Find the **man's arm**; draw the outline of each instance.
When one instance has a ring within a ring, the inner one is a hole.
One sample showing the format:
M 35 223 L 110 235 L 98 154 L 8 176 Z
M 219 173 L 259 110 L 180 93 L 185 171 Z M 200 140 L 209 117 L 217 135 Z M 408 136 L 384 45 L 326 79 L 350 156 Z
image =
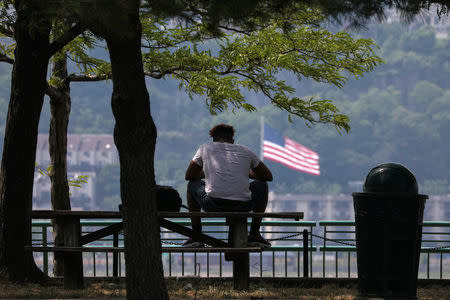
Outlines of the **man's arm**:
M 205 178 L 205 174 L 204 173 L 201 166 L 197 165 L 194 161 L 191 161 L 186 171 L 185 176 L 185 180 L 196 180 L 200 179 Z
M 257 179 L 263 181 L 272 181 L 273 179 L 272 173 L 271 172 L 263 162 L 260 162 L 255 168 L 250 170 L 249 178 L 253 179 Z

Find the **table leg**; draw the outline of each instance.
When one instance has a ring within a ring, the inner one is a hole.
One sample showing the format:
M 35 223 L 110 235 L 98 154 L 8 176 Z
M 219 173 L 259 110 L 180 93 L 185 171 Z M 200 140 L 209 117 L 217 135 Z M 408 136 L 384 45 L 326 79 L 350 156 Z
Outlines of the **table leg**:
M 82 251 L 78 252 L 68 252 L 64 253 L 64 289 L 84 289 L 83 265 L 82 256 Z M 73 247 L 80 247 L 80 239 L 81 235 L 80 218 L 76 217 L 65 216 L 64 223 L 64 246 Z
M 234 256 L 233 263 L 233 271 L 234 289 L 239 290 L 244 290 L 249 288 L 249 253 L 238 253 Z M 230 227 L 233 227 L 233 247 L 238 248 L 243 248 L 247 247 L 248 230 L 247 227 L 247 218 L 243 217 L 234 217 L 231 222 Z

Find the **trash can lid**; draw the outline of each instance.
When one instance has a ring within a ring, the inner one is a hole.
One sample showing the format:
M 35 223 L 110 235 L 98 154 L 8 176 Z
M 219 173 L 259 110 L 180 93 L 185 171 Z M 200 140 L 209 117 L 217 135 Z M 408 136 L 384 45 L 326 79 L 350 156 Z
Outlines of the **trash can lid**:
M 392 193 L 411 194 L 418 195 L 418 186 L 415 176 L 405 167 L 396 163 L 385 163 L 373 168 L 367 175 L 363 188 L 363 192 L 374 193 Z

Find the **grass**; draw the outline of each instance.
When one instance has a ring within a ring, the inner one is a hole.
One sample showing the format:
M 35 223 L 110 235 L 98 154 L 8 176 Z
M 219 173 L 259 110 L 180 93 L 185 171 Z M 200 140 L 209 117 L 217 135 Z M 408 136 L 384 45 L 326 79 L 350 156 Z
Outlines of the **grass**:
M 167 285 L 171 299 L 251 299 L 255 300 L 260 299 L 288 299 L 315 300 L 319 299 L 328 300 L 353 300 L 357 294 L 357 289 L 355 285 L 341 286 L 333 284 L 328 284 L 317 288 L 305 287 L 289 287 L 272 284 L 264 284 L 264 288 L 259 284 L 252 284 L 248 291 L 233 291 L 231 281 L 217 281 L 213 282 L 203 281 L 199 281 L 194 278 L 191 280 L 187 279 L 179 280 L 168 280 Z M 54 282 L 46 286 L 42 286 L 37 284 L 27 284 L 19 285 L 6 282 L 0 282 L 0 298 L 6 298 L 10 299 L 19 298 L 35 299 L 102 298 L 126 298 L 125 284 L 123 280 L 115 282 L 107 281 L 99 281 L 87 280 L 85 290 L 65 290 L 60 283 Z M 418 288 L 418 298 L 421 300 L 427 300 L 450 299 L 450 287 L 446 286 L 429 286 L 426 288 Z
M 126 296 L 125 285 L 120 283 L 104 282 L 91 282 L 86 284 L 86 288 L 83 290 L 66 290 L 59 284 L 51 284 L 43 286 L 43 285 L 30 283 L 22 284 L 14 284 L 7 282 L 1 282 L 0 298 L 23 298 L 32 299 L 55 298 L 91 298 L 98 297 L 111 298 L 124 297 Z
M 231 285 L 219 286 L 214 286 L 211 285 L 202 287 L 197 290 L 192 290 L 186 291 L 182 289 L 173 289 L 170 291 L 171 299 L 231 299 L 235 298 L 240 299 L 293 299 L 305 299 L 345 300 L 353 300 L 356 294 L 356 290 L 347 289 L 343 288 L 325 287 L 318 289 L 290 288 L 278 288 L 272 287 L 262 288 L 253 286 L 247 291 L 243 291 L 241 292 L 232 290 Z

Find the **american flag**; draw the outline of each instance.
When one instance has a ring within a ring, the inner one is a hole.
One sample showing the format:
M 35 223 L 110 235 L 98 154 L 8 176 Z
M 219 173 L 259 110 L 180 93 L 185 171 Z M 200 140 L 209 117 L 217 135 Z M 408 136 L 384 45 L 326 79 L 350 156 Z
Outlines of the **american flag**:
M 304 146 L 288 138 L 283 136 L 266 124 L 264 124 L 263 145 L 263 157 L 269 160 L 280 163 L 292 169 L 307 173 L 314 175 L 320 175 L 319 163 L 318 162 L 319 158 L 318 154 Z

